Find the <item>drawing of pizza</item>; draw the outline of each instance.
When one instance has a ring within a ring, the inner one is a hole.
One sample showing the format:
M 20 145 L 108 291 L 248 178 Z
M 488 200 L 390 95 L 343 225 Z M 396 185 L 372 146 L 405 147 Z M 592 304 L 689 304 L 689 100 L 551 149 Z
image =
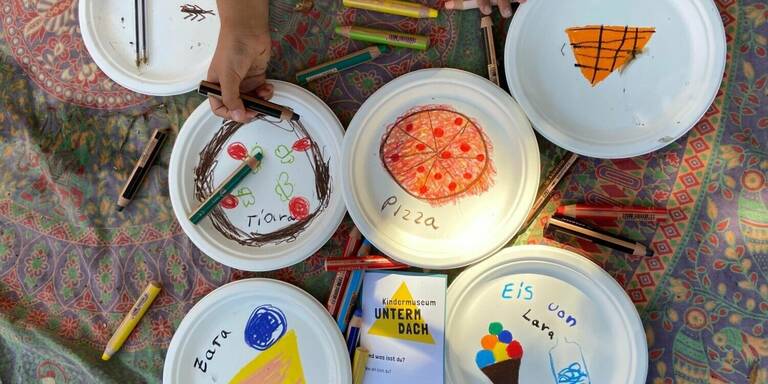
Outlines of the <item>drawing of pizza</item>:
M 482 194 L 492 186 L 495 172 L 492 162 L 492 145 L 480 126 L 471 118 L 446 105 L 426 105 L 409 110 L 387 129 L 380 147 L 380 156 L 384 167 L 397 184 L 411 195 L 436 207 L 452 202 L 456 202 L 463 197 Z

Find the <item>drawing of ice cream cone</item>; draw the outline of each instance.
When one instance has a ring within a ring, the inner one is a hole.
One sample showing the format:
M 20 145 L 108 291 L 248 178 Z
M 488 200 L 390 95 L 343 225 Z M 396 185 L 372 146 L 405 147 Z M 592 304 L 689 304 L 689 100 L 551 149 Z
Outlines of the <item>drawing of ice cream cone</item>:
M 494 322 L 489 325 L 489 334 L 482 337 L 481 342 L 482 349 L 476 355 L 476 363 L 478 367 L 493 384 L 518 384 L 520 366 L 523 354 L 523 350 L 522 346 L 518 340 L 514 340 L 510 331 L 503 329 L 503 325 L 498 322 Z

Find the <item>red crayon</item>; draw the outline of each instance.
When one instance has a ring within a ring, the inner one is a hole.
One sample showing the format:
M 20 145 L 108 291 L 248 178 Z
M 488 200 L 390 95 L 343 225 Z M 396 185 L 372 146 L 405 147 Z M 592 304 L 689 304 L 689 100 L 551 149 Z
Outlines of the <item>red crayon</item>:
M 595 206 L 584 204 L 572 204 L 574 205 L 561 206 L 557 208 L 556 214 L 572 217 L 578 219 L 602 220 L 607 219 L 619 219 L 631 221 L 663 222 L 669 220 L 669 215 L 667 209 L 659 208 L 651 208 L 631 206 Z
M 404 269 L 409 268 L 409 265 L 395 261 L 384 256 L 374 255 L 370 255 L 361 257 L 341 258 L 326 259 L 325 264 L 325 270 L 338 272 L 342 271 L 363 270 L 375 270 L 398 269 Z
M 335 317 L 340 309 L 342 293 L 346 291 L 350 278 L 350 272 L 346 270 L 338 272 L 334 278 L 326 307 L 329 313 Z M 362 236 L 357 227 L 353 226 L 352 230 L 351 230 L 345 247 L 343 253 L 343 258 L 347 258 L 352 257 L 360 246 L 362 241 Z

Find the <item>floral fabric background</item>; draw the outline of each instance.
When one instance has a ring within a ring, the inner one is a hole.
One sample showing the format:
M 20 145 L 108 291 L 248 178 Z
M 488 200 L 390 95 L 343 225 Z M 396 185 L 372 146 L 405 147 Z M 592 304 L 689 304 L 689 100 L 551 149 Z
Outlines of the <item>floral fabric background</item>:
M 193 94 L 164 98 L 147 97 L 125 90 L 106 77 L 90 59 L 79 34 L 76 0 L 0 0 L 0 269 L 0 381 L 23 384 L 49 378 L 58 383 L 111 382 L 160 382 L 165 353 L 176 327 L 195 302 L 222 283 L 257 275 L 230 269 L 201 254 L 184 235 L 173 216 L 168 195 L 167 166 L 172 145 L 167 145 L 136 200 L 121 214 L 114 209 L 115 199 L 150 133 L 147 118 L 165 119 L 176 132 L 202 98 Z M 669 207 L 672 220 L 658 228 L 619 222 L 611 229 L 652 245 L 657 255 L 651 258 L 629 256 L 587 244 L 576 244 L 623 285 L 641 313 L 647 335 L 650 355 L 648 383 L 743 383 L 756 364 L 763 383 L 768 381 L 768 152 L 768 5 L 759 0 L 717 0 L 728 40 L 728 63 L 721 90 L 705 117 L 683 138 L 653 154 L 622 160 L 581 159 L 533 226 L 516 243 L 541 243 L 562 246 L 542 237 L 542 222 L 560 203 L 583 202 Z M 309 13 L 294 12 L 294 2 L 272 0 L 273 60 L 269 71 L 274 79 L 291 79 L 296 71 L 361 48 L 363 44 L 333 36 L 333 25 L 355 23 L 429 35 L 433 48 L 423 52 L 400 50 L 337 76 L 315 82 L 308 88 L 328 103 L 346 125 L 367 96 L 396 76 L 425 67 L 453 67 L 483 74 L 484 56 L 476 12 L 443 12 L 436 21 L 420 21 L 342 8 L 336 0 L 317 0 Z M 325 302 L 332 274 L 322 272 L 323 258 L 337 254 L 352 223 L 347 219 L 325 247 L 303 263 L 265 275 L 293 283 Z M 99 361 L 108 338 L 149 279 L 161 280 L 165 289 L 122 349 L 109 363 Z M 544 173 L 564 152 L 541 140 Z

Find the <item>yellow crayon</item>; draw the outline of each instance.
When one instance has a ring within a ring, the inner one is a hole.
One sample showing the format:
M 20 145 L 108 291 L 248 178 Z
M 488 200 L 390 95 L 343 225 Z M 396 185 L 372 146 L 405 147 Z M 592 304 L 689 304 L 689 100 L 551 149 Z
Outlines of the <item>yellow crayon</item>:
M 436 18 L 438 15 L 438 10 L 416 3 L 398 0 L 343 0 L 343 5 L 347 7 L 364 9 L 384 13 L 416 18 Z
M 362 384 L 364 379 L 365 374 L 365 370 L 369 356 L 368 350 L 362 347 L 358 347 L 355 351 L 352 370 L 353 376 L 353 384 Z
M 106 361 L 110 359 L 113 354 L 117 352 L 146 312 L 161 290 L 161 284 L 155 281 L 151 281 L 147 286 L 131 309 L 121 323 L 109 341 L 102 356 L 102 360 Z

